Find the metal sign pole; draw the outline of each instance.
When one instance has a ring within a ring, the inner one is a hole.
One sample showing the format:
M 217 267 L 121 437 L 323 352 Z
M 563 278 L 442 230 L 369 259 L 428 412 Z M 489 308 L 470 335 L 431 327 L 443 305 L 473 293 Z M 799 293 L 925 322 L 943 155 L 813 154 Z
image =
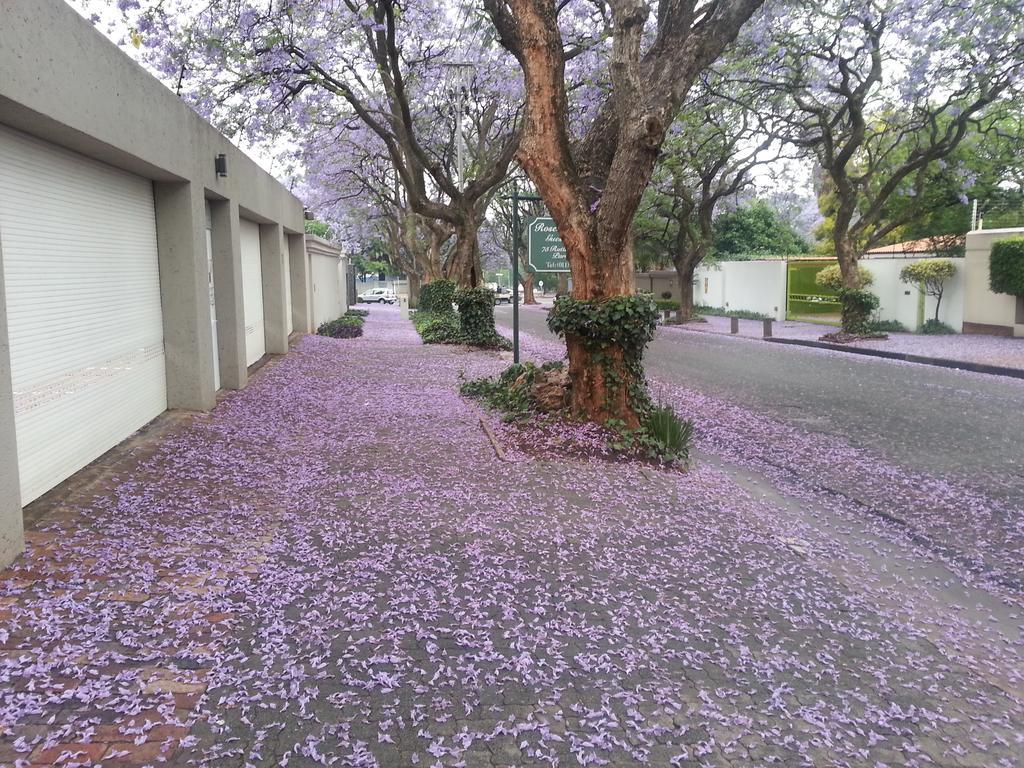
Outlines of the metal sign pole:
M 512 195 L 513 211 L 512 219 L 513 225 L 512 283 L 513 301 L 513 359 L 515 364 L 520 363 L 519 324 L 519 267 L 520 243 L 519 197 L 517 184 L 514 182 Z

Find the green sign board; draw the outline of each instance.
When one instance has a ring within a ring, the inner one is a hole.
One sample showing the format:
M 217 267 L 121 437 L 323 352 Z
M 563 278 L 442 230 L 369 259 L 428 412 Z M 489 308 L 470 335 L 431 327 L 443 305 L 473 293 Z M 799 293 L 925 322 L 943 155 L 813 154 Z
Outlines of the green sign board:
M 528 252 L 528 263 L 532 272 L 570 273 L 570 268 L 565 247 L 559 236 L 554 220 L 549 217 L 536 217 L 529 221 L 527 230 Z

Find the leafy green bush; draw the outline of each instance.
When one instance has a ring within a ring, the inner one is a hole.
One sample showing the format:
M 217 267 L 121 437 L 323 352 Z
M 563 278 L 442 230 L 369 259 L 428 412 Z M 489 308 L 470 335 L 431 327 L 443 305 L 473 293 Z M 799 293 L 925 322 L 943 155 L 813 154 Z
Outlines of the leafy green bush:
M 502 347 L 506 339 L 496 332 L 494 320 L 494 292 L 486 288 L 479 287 L 475 288 L 461 288 L 454 293 L 454 300 L 457 305 L 463 343 L 475 346 L 490 348 Z
M 838 295 L 842 303 L 842 328 L 844 332 L 856 334 L 870 332 L 868 325 L 872 315 L 879 306 L 880 302 L 877 296 L 863 289 L 839 289 Z
M 671 459 L 685 465 L 689 463 L 690 442 L 692 437 L 693 421 L 681 419 L 669 405 L 660 405 L 651 408 L 642 425 L 657 452 L 658 457 Z
M 815 283 L 819 286 L 833 291 L 838 294 L 843 288 L 843 281 L 840 265 L 836 263 L 822 269 L 815 274 Z M 873 284 L 874 278 L 872 273 L 863 266 L 857 265 L 858 284 L 858 288 L 863 289 Z
M 659 311 L 678 311 L 681 306 L 680 302 L 678 300 L 662 298 L 655 301 L 655 305 Z
M 955 334 L 956 332 L 952 327 L 947 324 L 933 318 L 926 321 L 921 328 L 921 333 L 929 335 L 938 335 Z
M 352 338 L 361 336 L 363 332 L 362 328 L 364 322 L 362 317 L 345 315 L 335 320 L 322 323 L 317 330 L 317 334 L 334 338 Z
M 760 320 L 771 319 L 768 315 L 748 310 L 739 310 L 711 307 L 704 305 L 696 305 L 694 308 L 695 314 L 704 315 L 726 317 L 736 317 L 742 319 Z
M 369 311 L 364 309 L 350 309 L 346 311 L 345 315 L 349 316 L 365 318 L 369 315 Z
M 1015 237 L 997 241 L 993 244 L 990 256 L 990 287 L 993 292 L 1020 296 L 1024 296 L 1024 237 Z
M 870 332 L 879 333 L 906 333 L 910 330 L 898 320 L 869 320 L 866 324 L 865 328 Z
M 419 310 L 412 315 L 413 325 L 421 337 L 424 343 L 453 344 L 461 343 L 461 331 L 458 316 L 451 312 L 427 312 Z
M 440 313 L 452 313 L 456 285 L 453 281 L 445 279 L 439 279 L 426 284 L 421 287 L 418 302 L 418 310 L 429 313 L 435 312 Z

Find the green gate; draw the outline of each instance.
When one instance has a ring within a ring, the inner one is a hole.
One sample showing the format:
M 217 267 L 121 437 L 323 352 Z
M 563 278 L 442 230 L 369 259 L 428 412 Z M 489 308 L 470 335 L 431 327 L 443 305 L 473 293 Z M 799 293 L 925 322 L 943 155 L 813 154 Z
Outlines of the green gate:
M 787 265 L 787 319 L 794 320 L 839 325 L 841 320 L 841 304 L 838 299 L 836 292 L 816 284 L 815 277 L 820 270 L 836 262 L 833 260 L 790 260 Z

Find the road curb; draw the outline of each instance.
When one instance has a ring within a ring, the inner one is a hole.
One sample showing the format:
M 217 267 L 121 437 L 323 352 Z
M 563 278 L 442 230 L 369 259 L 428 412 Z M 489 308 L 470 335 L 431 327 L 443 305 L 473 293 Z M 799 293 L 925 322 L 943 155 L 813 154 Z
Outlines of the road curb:
M 782 344 L 818 348 L 865 356 L 888 359 L 985 374 L 1024 379 L 1024 370 L 1020 369 L 944 358 L 931 357 L 885 350 L 877 350 L 818 341 L 773 337 L 763 341 Z

